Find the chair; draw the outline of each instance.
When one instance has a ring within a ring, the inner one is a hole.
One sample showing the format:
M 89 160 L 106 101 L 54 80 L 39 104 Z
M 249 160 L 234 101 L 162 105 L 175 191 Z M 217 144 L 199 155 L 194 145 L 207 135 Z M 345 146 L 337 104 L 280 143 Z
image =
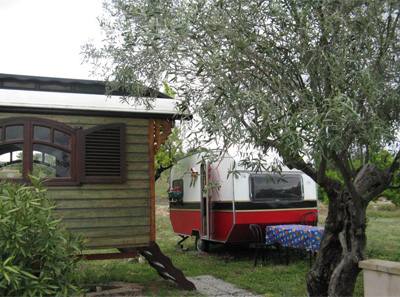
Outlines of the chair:
M 318 222 L 318 216 L 316 212 L 308 212 L 304 214 L 303 214 L 300 219 L 300 224 L 303 225 L 307 225 L 316 226 Z
M 265 251 L 267 246 L 265 242 L 264 232 L 260 226 L 261 225 L 255 224 L 250 224 L 249 227 L 252 239 L 252 240 L 249 246 L 255 249 L 254 260 L 254 266 L 257 266 L 257 262 L 259 257 L 261 256 L 262 258 L 263 263 L 265 263 Z

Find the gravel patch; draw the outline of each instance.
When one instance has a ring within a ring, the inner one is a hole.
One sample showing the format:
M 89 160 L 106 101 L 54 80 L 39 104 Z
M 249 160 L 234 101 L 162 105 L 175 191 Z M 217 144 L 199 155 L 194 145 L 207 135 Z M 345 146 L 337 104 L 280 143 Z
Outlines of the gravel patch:
M 206 296 L 213 297 L 226 297 L 230 296 L 239 297 L 261 297 L 261 295 L 256 295 L 248 291 L 238 288 L 233 285 L 229 283 L 209 275 L 205 275 L 201 276 L 187 278 L 194 283 L 198 291 L 202 294 Z

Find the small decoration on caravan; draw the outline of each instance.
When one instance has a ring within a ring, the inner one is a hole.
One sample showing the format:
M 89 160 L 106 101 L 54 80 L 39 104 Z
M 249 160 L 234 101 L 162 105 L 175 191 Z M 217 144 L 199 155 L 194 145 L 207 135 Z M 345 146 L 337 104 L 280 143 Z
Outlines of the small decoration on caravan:
M 192 167 L 191 169 L 190 167 L 191 177 L 190 186 L 194 186 L 197 180 L 199 173 Z

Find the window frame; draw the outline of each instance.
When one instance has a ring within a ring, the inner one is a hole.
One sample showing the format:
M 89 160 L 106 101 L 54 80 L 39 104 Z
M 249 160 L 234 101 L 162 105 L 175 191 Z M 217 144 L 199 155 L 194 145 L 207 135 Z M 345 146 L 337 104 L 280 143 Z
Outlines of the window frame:
M 268 175 L 272 176 L 277 175 L 280 173 L 264 172 L 254 173 L 254 172 L 249 174 L 248 180 L 249 184 L 249 188 L 250 200 L 254 203 L 273 203 L 282 202 L 303 201 L 304 199 L 304 184 L 303 177 L 301 173 L 287 173 L 287 172 L 280 174 L 283 176 L 294 176 L 299 178 L 300 182 L 300 187 L 301 195 L 300 199 L 296 200 L 286 199 L 279 199 L 275 200 L 265 199 L 256 199 L 255 196 L 253 183 L 253 178 L 255 177 L 264 176 L 266 179 Z
M 58 177 L 45 179 L 43 184 L 50 186 L 79 185 L 78 174 L 79 170 L 78 166 L 77 157 L 78 152 L 77 145 L 77 129 L 74 129 L 63 123 L 48 119 L 42 118 L 24 117 L 2 119 L 0 122 L 0 127 L 2 131 L 0 139 L 0 145 L 7 144 L 22 144 L 23 148 L 22 174 L 22 178 L 2 178 L 1 180 L 11 181 L 25 183 L 29 182 L 29 175 L 33 170 L 33 148 L 34 144 L 44 145 L 61 150 L 70 154 L 70 177 Z M 9 126 L 14 126 L 17 125 L 23 125 L 23 139 L 19 140 L 5 141 L 5 128 Z M 34 139 L 34 126 L 40 126 L 50 128 L 50 142 Z M 70 147 L 68 148 L 54 143 L 54 131 L 56 130 L 60 131 L 70 136 Z

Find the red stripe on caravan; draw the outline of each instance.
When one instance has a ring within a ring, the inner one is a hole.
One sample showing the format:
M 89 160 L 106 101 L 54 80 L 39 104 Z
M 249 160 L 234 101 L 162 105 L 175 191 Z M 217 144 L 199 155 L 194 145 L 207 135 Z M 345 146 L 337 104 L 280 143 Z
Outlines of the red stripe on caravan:
M 236 212 L 235 221 L 235 225 L 233 229 L 233 217 L 231 211 L 219 211 L 213 212 L 213 218 L 211 234 L 211 239 L 214 240 L 223 242 L 227 240 L 237 242 L 249 240 L 249 235 L 250 237 L 248 226 L 250 224 L 258 224 L 263 226 L 267 225 L 282 224 L 296 224 L 301 223 L 304 214 L 311 212 L 318 213 L 316 209 L 284 209 L 286 210 L 266 211 L 242 211 Z M 192 231 L 200 231 L 201 220 L 200 211 L 198 210 L 178 210 L 170 209 L 170 217 L 172 226 L 175 233 L 186 235 L 192 235 Z M 304 222 L 302 223 L 312 223 L 313 216 L 309 216 L 310 221 Z
M 233 225 L 233 216 L 232 212 L 220 212 L 216 211 L 218 212 L 213 212 L 213 224 L 211 237 L 213 240 L 222 241 L 226 241 L 232 229 Z
M 192 231 L 195 230 L 200 230 L 200 211 L 198 210 L 172 210 L 171 208 L 170 213 L 170 218 L 173 229 L 175 233 L 179 234 L 188 235 L 192 235 Z

